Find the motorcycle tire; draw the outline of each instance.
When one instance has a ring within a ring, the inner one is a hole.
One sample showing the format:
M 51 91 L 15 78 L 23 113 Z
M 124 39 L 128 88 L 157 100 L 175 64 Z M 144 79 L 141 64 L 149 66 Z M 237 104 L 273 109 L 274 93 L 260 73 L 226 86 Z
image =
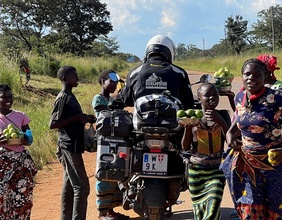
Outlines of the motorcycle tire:
M 146 219 L 149 220 L 165 220 L 165 213 L 163 208 L 155 207 L 146 207 Z

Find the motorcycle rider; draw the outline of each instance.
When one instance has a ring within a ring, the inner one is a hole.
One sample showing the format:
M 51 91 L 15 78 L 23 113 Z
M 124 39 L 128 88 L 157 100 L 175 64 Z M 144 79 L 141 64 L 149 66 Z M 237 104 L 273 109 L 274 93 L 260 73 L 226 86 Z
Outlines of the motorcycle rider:
M 133 106 L 135 101 L 142 96 L 157 93 L 161 93 L 162 91 L 169 90 L 171 95 L 179 99 L 183 105 L 184 109 L 193 108 L 194 101 L 189 79 L 186 71 L 180 67 L 172 64 L 172 62 L 175 56 L 175 44 L 170 38 L 164 35 L 156 35 L 148 41 L 145 51 L 145 58 L 143 63 L 131 70 L 127 76 L 125 86 L 122 91 L 122 95 L 125 103 L 128 106 Z
M 160 94 L 165 91 L 169 91 L 172 96 L 178 98 L 181 102 L 184 109 L 194 108 L 194 100 L 189 78 L 186 71 L 182 68 L 172 63 L 175 56 L 175 44 L 170 38 L 164 35 L 156 35 L 149 40 L 146 47 L 144 62 L 131 70 L 128 74 L 126 80 L 125 85 L 121 91 L 121 95 L 126 106 L 134 106 L 135 101 L 142 96 L 154 94 Z M 168 169 L 173 171 L 175 175 L 184 174 L 185 170 L 184 164 L 180 155 L 173 159 L 173 166 L 169 166 Z M 177 197 L 177 193 L 173 190 L 169 190 L 168 201 L 171 205 L 175 204 Z M 178 182 L 174 182 L 174 184 L 172 179 L 170 185 L 178 186 Z M 183 129 L 177 133 L 182 137 Z M 181 139 L 180 137 L 179 144 Z

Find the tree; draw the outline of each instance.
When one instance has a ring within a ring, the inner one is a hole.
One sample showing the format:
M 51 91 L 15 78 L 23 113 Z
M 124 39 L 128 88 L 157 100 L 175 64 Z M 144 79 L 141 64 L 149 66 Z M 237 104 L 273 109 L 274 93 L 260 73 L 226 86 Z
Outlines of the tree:
M 268 9 L 260 11 L 258 14 L 258 22 L 252 25 L 252 26 L 254 33 L 256 39 L 263 44 L 267 45 L 266 46 L 274 48 L 274 46 L 278 48 L 282 48 L 282 8 L 281 6 L 277 4 L 276 6 L 268 8 Z M 274 37 L 273 35 L 274 32 Z
M 73 53 L 77 55 L 83 55 L 84 51 L 90 49 L 94 40 L 101 35 L 105 36 L 112 30 L 112 26 L 109 20 L 110 13 L 106 9 L 106 4 L 102 4 L 97 0 L 69 0 L 63 1 L 56 2 L 55 10 L 52 10 L 52 14 L 54 21 L 51 25 L 52 32 L 60 35 L 62 40 L 59 45 L 63 52 L 69 52 Z
M 1 31 L 6 35 L 10 36 L 19 40 L 24 43 L 27 47 L 29 51 L 32 50 L 33 44 L 40 44 L 40 40 L 48 24 L 48 14 L 45 10 L 47 1 L 33 0 L 24 0 L 26 1 L 18 0 L 12 0 L 14 1 L 6 0 L 0 0 L 0 14 L 1 12 L 0 21 Z
M 100 36 L 93 42 L 92 49 L 89 51 L 90 55 L 97 56 L 113 55 L 117 53 L 119 48 L 118 42 L 116 41 L 116 37 L 110 37 Z
M 188 55 L 187 52 L 188 54 L 188 49 L 187 49 L 185 44 L 181 43 L 180 42 L 176 48 L 176 60 L 182 60 L 186 59 Z
M 242 49 L 246 43 L 244 38 L 246 38 L 247 24 L 249 23 L 245 20 L 243 20 L 243 17 L 239 15 L 236 15 L 234 20 L 232 16 L 228 17 L 227 21 L 224 22 L 226 23 L 225 27 L 227 31 L 227 39 L 228 41 L 232 46 L 236 54 L 240 54 L 240 53 Z
M 110 13 L 106 9 L 106 4 L 99 3 L 99 0 L 67 0 L 54 2 L 53 0 L 0 0 L 0 27 L 3 33 L 18 39 L 27 45 L 28 50 L 32 50 L 34 46 L 40 50 L 44 44 L 43 40 L 48 40 L 44 43 L 54 42 L 61 52 L 69 52 L 78 55 L 83 55 L 85 50 L 91 49 L 93 41 L 100 36 L 105 36 L 112 30 L 112 26 L 109 20 Z

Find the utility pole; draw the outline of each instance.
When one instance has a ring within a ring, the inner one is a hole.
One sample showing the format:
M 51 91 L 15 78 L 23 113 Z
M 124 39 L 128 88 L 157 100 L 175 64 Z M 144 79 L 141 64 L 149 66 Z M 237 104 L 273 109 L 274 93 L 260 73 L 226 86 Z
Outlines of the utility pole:
M 203 57 L 205 57 L 205 39 L 203 37 Z
M 227 37 L 226 34 L 227 36 L 226 32 L 226 28 L 224 28 L 225 44 L 225 53 L 227 56 Z
M 272 49 L 274 54 L 275 46 L 275 38 L 274 33 L 275 33 L 274 29 L 274 25 L 273 12 L 273 6 L 271 6 L 271 18 L 272 32 Z

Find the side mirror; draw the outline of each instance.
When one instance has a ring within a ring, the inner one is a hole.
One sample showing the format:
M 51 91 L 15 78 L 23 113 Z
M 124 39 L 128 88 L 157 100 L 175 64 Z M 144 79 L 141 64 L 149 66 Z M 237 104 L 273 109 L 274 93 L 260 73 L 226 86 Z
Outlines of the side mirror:
M 201 83 L 209 82 L 211 80 L 212 76 L 209 74 L 203 74 L 197 82 L 190 84 L 193 85 Z

